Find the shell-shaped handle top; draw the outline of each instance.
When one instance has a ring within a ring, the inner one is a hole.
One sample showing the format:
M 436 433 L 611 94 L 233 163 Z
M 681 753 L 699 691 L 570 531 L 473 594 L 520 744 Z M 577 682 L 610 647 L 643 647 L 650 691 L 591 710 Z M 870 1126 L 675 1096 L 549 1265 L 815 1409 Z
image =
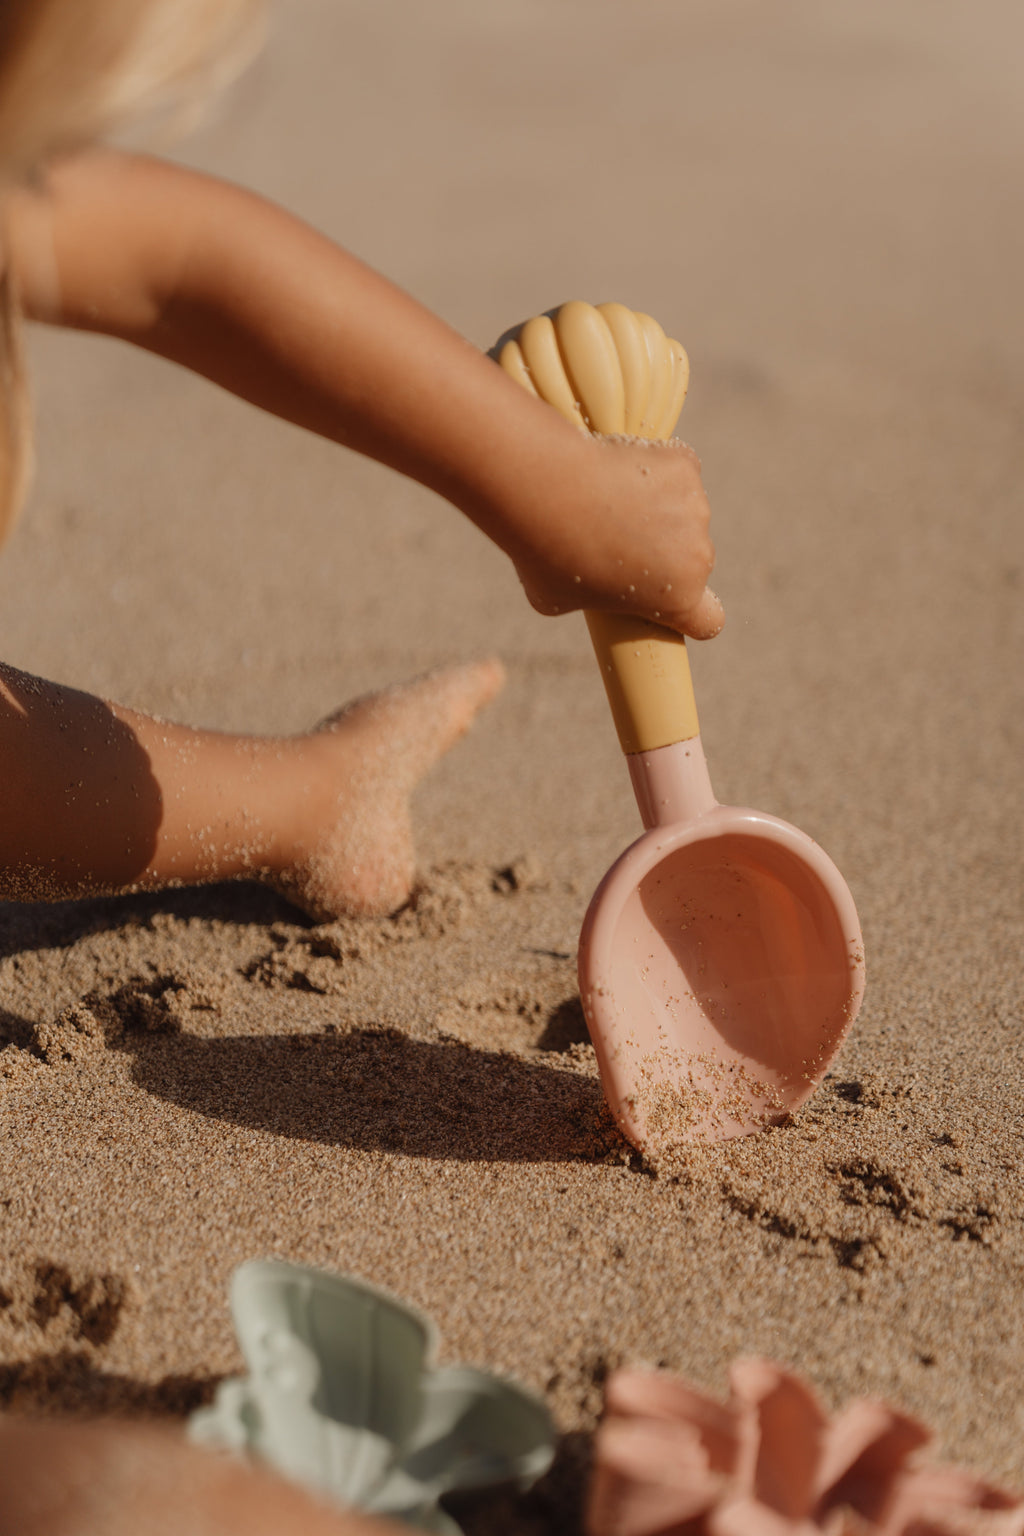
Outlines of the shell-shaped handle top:
M 681 343 L 667 337 L 656 319 L 613 302 L 594 306 L 582 301 L 569 301 L 556 310 L 528 320 L 501 345 L 496 359 L 510 376 L 582 429 L 601 434 L 623 434 L 657 440 L 670 438 L 683 405 L 689 381 L 689 361 Z

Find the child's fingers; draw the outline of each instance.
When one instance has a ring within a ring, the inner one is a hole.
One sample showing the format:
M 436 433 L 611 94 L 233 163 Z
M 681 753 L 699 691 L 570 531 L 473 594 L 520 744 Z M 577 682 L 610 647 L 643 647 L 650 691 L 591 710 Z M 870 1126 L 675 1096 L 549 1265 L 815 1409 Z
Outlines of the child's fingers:
M 711 589 L 706 587 L 697 605 L 686 613 L 678 627 L 689 637 L 699 640 L 705 640 L 715 637 L 723 627 L 725 620 L 724 610 L 720 600 Z

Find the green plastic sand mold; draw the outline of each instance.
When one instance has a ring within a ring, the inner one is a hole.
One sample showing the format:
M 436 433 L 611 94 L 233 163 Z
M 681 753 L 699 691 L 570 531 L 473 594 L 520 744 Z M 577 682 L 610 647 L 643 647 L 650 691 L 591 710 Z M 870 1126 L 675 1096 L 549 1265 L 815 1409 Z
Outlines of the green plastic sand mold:
M 194 1441 L 247 1454 L 316 1492 L 349 1507 L 388 1516 L 438 1536 L 463 1536 L 459 1527 L 438 1502 L 445 1494 L 507 1483 L 528 1487 L 549 1468 L 554 1452 L 554 1428 L 544 1403 L 521 1387 L 470 1367 L 432 1365 L 440 1338 L 432 1320 L 362 1280 L 276 1261 L 251 1261 L 237 1269 L 231 1283 L 231 1312 L 249 1375 L 221 1383 L 212 1406 L 192 1414 L 188 1432 Z

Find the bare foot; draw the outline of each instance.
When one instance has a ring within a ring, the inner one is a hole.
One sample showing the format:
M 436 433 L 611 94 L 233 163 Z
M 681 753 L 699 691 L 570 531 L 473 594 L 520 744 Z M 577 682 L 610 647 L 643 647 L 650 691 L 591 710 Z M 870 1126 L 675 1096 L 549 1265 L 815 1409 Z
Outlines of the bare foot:
M 506 679 L 502 663 L 493 659 L 440 670 L 357 700 L 323 722 L 301 742 L 314 771 L 303 819 L 306 829 L 297 837 L 293 863 L 268 877 L 276 889 L 321 922 L 343 915 L 384 915 L 398 909 L 411 894 L 416 868 L 408 798 L 420 780 L 466 731 L 479 710 L 496 696 Z

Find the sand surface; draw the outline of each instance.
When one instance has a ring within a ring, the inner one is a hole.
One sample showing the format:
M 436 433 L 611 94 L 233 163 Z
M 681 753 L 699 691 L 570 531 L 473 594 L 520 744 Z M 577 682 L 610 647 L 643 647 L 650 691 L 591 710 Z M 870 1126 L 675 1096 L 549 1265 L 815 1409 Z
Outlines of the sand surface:
M 576 994 L 573 951 L 590 890 L 639 827 L 582 621 L 535 616 L 501 555 L 430 494 L 116 343 L 47 333 L 33 339 L 41 466 L 30 509 L 0 564 L 0 656 L 17 666 L 193 723 L 269 733 L 305 727 L 352 695 L 449 660 L 497 651 L 511 674 L 507 691 L 417 796 L 423 893 L 402 917 L 315 928 L 278 898 L 249 885 L 55 907 L 0 906 L 0 1403 L 18 1411 L 183 1413 L 240 1366 L 225 1302 L 230 1271 L 246 1257 L 274 1254 L 366 1275 L 428 1310 L 440 1324 L 446 1356 L 512 1374 L 546 1394 L 566 1439 L 547 1485 L 503 1514 L 509 1531 L 570 1532 L 603 1373 L 623 1358 L 663 1363 L 718 1391 L 737 1352 L 763 1352 L 805 1371 L 830 1403 L 877 1392 L 932 1421 L 946 1454 L 1021 1486 L 1024 1242 L 1021 1031 L 1022 491 L 1024 180 L 1023 11 L 1011 0 L 870 0 L 857 4 L 692 0 L 437 1 L 428 7 L 291 0 L 264 58 L 180 156 L 276 197 L 386 271 L 483 347 L 512 322 L 570 297 L 615 298 L 656 314 L 690 349 L 694 382 L 681 427 L 705 460 L 728 626 L 720 640 L 691 652 L 711 775 L 720 799 L 777 812 L 827 847 L 856 894 L 868 952 L 867 1002 L 834 1073 L 792 1126 L 690 1155 L 670 1173 L 644 1169 L 607 1128 Z

